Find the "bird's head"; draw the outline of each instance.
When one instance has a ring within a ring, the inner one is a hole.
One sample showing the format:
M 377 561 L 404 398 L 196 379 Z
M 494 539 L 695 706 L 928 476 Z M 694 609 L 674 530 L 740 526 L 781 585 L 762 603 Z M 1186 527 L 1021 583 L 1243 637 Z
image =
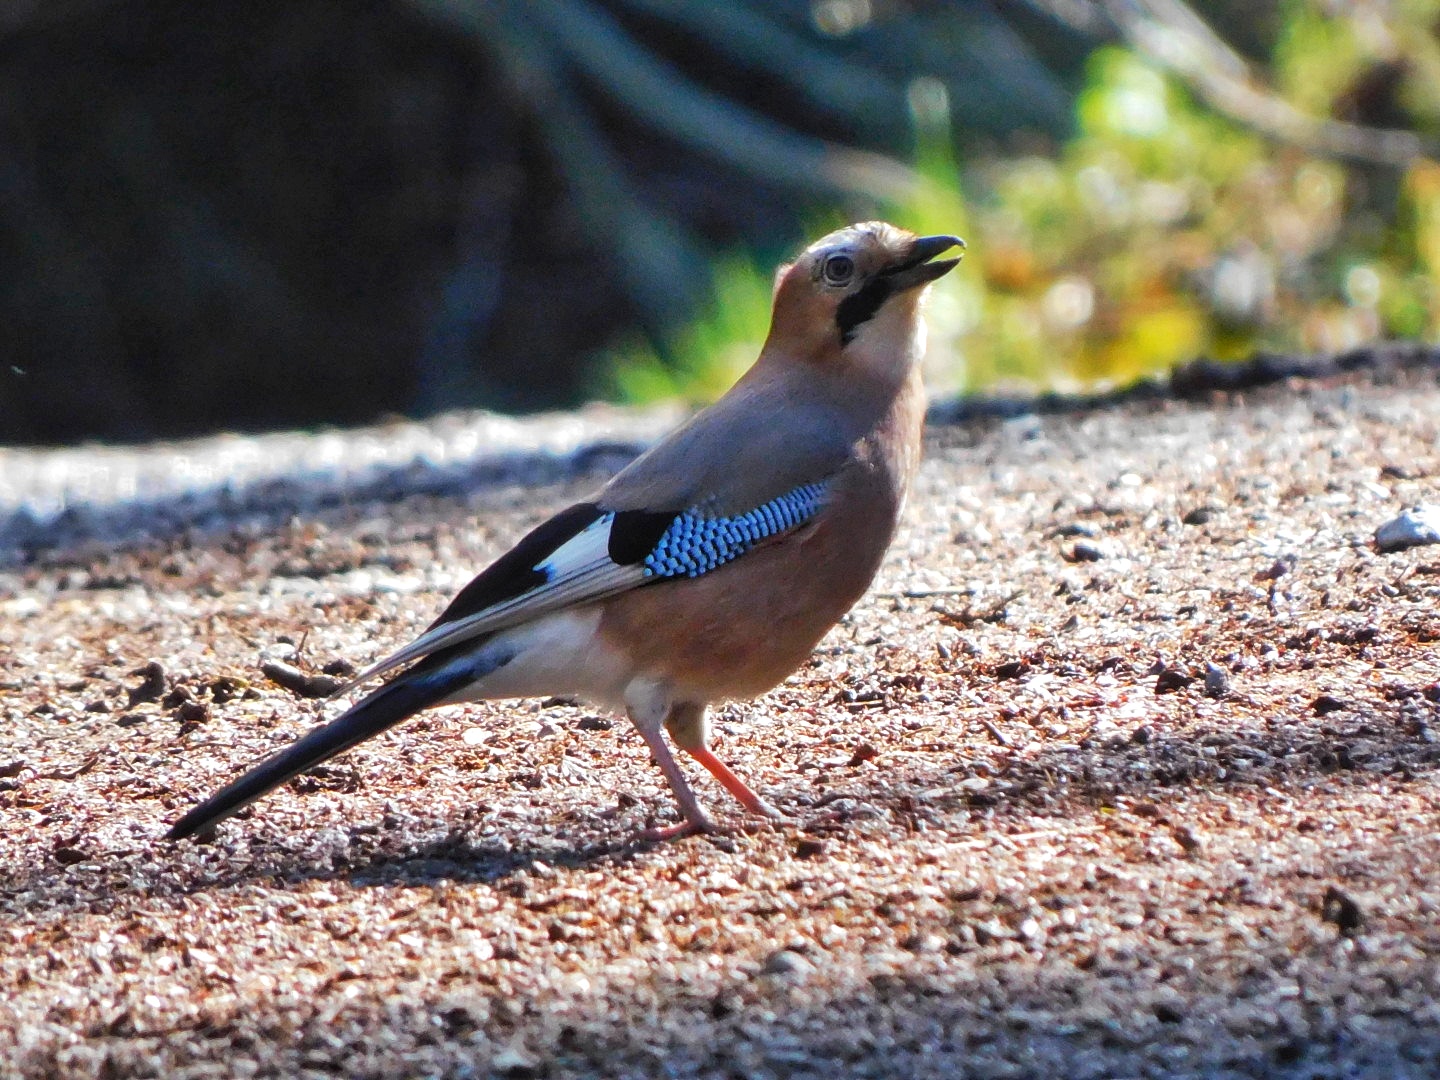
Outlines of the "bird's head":
M 821 362 L 842 357 L 871 364 L 912 352 L 919 331 L 918 304 L 927 286 L 956 266 L 960 258 L 936 259 L 939 255 L 965 243 L 951 235 L 921 236 L 879 221 L 853 225 L 832 233 L 810 245 L 792 264 L 781 268 L 777 276 L 770 344 L 792 358 L 807 358 Z

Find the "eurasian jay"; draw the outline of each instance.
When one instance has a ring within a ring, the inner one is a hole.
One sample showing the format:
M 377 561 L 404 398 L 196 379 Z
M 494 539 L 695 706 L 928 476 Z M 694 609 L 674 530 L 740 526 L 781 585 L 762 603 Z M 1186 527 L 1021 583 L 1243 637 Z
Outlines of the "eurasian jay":
M 571 694 L 626 711 L 661 766 L 684 820 L 650 835 L 667 839 L 713 828 L 667 745 L 662 729 L 753 814 L 781 816 L 710 751 L 707 707 L 714 701 L 760 695 L 796 670 L 869 585 L 893 536 L 908 485 L 918 465 L 925 404 L 919 366 L 926 344 L 921 305 L 926 288 L 960 260 L 935 258 L 964 242 L 950 235 L 919 237 L 881 221 L 843 228 L 816 242 L 777 274 L 770 334 L 757 360 L 728 393 L 623 469 L 594 496 L 546 520 L 466 586 L 422 636 L 359 674 L 346 690 L 403 667 L 402 673 L 191 810 L 167 833 L 172 840 L 200 833 L 286 781 L 428 707 L 476 700 Z

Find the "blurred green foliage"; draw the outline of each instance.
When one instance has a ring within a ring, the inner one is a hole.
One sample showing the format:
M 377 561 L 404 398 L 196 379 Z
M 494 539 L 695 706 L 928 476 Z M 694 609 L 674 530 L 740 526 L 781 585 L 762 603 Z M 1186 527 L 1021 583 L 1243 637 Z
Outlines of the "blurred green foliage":
M 1093 51 L 1076 105 L 1074 134 L 1054 154 L 987 155 L 956 163 L 944 85 L 924 78 L 911 85 L 915 181 L 907 198 L 875 205 L 875 213 L 919 232 L 960 232 L 970 244 L 963 270 L 938 284 L 931 299 L 931 385 L 940 393 L 1020 388 L 1070 391 L 1126 385 L 1197 358 L 1239 359 L 1260 350 L 1332 352 L 1384 337 L 1436 340 L 1440 333 L 1440 164 L 1420 156 L 1402 167 L 1347 162 L 1279 142 L 1197 100 L 1178 78 L 1131 48 L 1112 44 Z M 1431 135 L 1440 130 L 1440 0 L 1409 0 L 1391 5 L 1385 22 L 1364 5 L 1343 13 L 1312 0 L 1286 2 L 1269 64 L 1274 87 L 1288 105 L 1319 119 L 1370 120 Z M 734 253 L 718 262 L 714 297 L 697 320 L 657 349 L 632 344 L 609 356 L 611 387 L 622 399 L 712 398 L 743 370 L 764 340 L 772 271 Z M 818 219 L 809 233 L 815 236 L 840 222 Z

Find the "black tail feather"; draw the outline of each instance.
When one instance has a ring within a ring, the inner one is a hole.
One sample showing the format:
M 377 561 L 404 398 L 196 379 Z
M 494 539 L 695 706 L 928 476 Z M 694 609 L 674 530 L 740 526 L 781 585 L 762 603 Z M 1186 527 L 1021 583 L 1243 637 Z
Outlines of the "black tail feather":
M 438 702 L 475 677 L 474 672 L 458 667 L 423 672 L 414 669 L 360 701 L 333 721 L 315 729 L 284 750 L 255 767 L 183 816 L 166 834 L 166 839 L 177 840 L 201 833 L 297 775 L 341 753 Z

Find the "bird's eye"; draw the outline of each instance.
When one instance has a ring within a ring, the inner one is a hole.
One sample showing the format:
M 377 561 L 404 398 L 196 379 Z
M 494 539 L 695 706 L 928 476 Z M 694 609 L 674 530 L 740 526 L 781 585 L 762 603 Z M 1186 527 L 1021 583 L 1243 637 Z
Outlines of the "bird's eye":
M 825 282 L 833 286 L 842 286 L 848 284 L 852 279 L 855 268 L 853 259 L 849 255 L 837 254 L 828 257 L 823 263 L 822 272 Z

